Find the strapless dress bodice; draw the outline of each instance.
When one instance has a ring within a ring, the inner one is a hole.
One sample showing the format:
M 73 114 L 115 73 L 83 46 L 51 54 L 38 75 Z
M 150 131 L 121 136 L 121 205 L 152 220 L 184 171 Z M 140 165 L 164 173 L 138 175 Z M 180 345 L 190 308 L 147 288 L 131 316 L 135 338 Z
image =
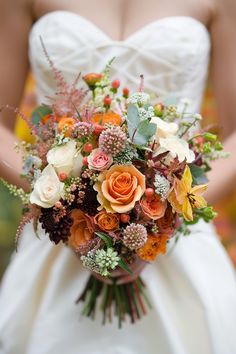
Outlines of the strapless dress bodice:
M 200 106 L 207 73 L 210 50 L 210 37 L 205 25 L 191 17 L 181 16 L 173 16 L 160 19 L 152 22 L 133 34 L 123 41 L 115 41 L 110 38 L 96 26 L 78 14 L 66 11 L 53 11 L 43 16 L 34 24 L 29 37 L 29 54 L 32 70 L 36 80 L 38 103 L 47 102 L 46 96 L 52 96 L 56 89 L 52 71 L 43 52 L 40 40 L 41 35 L 49 55 L 56 67 L 62 71 L 67 81 L 72 83 L 77 73 L 100 72 L 112 57 L 116 58 L 112 66 L 112 77 L 121 79 L 123 85 L 136 90 L 140 81 L 139 77 L 142 73 L 145 78 L 145 89 L 164 97 L 171 95 L 177 98 L 190 98 L 193 103 L 192 109 L 197 111 Z

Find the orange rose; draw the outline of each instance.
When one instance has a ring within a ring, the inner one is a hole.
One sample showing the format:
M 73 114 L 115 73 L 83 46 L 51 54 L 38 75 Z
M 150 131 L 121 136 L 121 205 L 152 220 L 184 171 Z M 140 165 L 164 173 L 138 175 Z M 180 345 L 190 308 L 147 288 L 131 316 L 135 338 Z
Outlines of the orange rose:
M 71 227 L 70 232 L 71 234 L 69 238 L 68 243 L 72 248 L 77 249 L 81 246 L 85 245 L 88 241 L 94 237 L 94 231 L 92 227 L 92 224 L 90 220 L 81 210 L 76 209 L 74 210 L 73 210 L 71 215 L 73 219 L 73 223 Z
M 112 111 L 109 111 L 105 113 L 97 113 L 93 115 L 91 119 L 93 124 L 99 124 L 103 126 L 104 125 L 107 123 L 114 125 L 120 126 L 122 123 L 122 119 L 120 115 Z
M 101 205 L 100 209 L 105 208 L 107 212 L 125 213 L 129 211 L 134 208 L 136 202 L 139 201 L 145 190 L 145 176 L 141 173 L 132 165 L 113 165 L 110 169 L 99 174 L 97 182 L 95 183 L 94 188 L 98 193 L 97 197 L 98 201 Z
M 140 248 L 136 251 L 139 257 L 143 260 L 148 262 L 153 261 L 155 260 L 158 255 L 167 253 L 166 252 L 166 246 L 167 240 L 168 238 L 166 234 L 162 234 L 154 235 L 150 234 L 152 235 L 148 235 L 148 239 L 144 246 Z
M 102 230 L 107 231 L 107 232 L 116 230 L 119 226 L 119 217 L 117 214 L 111 213 L 107 213 L 103 211 L 103 212 L 98 213 L 95 217 L 95 222 L 99 227 Z
M 72 133 L 73 132 L 76 121 L 74 118 L 66 117 L 62 117 L 59 122 L 58 125 L 58 129 L 59 133 L 64 132 L 64 136 L 69 137 L 71 137 Z
M 164 215 L 166 209 L 167 203 L 166 201 L 162 201 L 160 197 L 156 194 L 155 193 L 152 197 L 146 198 L 148 197 L 143 197 L 140 203 L 143 213 L 148 217 L 154 220 L 156 220 L 160 218 Z

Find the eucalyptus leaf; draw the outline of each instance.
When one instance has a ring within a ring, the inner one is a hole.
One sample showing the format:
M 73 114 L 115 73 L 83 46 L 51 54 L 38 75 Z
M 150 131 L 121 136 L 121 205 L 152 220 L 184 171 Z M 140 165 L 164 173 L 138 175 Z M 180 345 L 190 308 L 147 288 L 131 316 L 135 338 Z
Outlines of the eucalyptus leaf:
M 129 105 L 127 112 L 127 116 L 128 132 L 131 139 L 132 139 L 133 135 L 135 132 L 140 122 L 140 118 L 139 114 L 138 109 L 137 107 L 133 105 Z
M 205 171 L 200 167 L 194 164 L 190 164 L 189 166 L 193 179 L 193 184 L 198 185 L 208 183 L 208 180 L 205 174 Z
M 52 113 L 52 109 L 48 106 L 44 105 L 38 107 L 33 111 L 31 120 L 33 124 L 38 125 L 43 117 L 48 114 L 50 114 Z
M 145 120 L 144 120 L 139 123 L 133 139 L 134 144 L 141 145 L 145 145 L 155 133 L 156 131 L 156 124 L 152 123 L 147 119 Z

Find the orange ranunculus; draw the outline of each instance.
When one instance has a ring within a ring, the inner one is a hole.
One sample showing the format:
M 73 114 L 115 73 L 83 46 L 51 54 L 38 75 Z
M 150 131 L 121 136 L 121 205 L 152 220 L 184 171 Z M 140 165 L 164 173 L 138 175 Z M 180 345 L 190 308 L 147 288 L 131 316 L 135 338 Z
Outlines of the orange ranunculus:
M 95 88 L 96 83 L 97 83 L 102 80 L 103 75 L 100 73 L 89 73 L 85 75 L 84 74 L 83 79 L 91 89 Z
M 112 111 L 107 111 L 109 112 L 101 113 L 96 113 L 92 116 L 91 121 L 92 119 L 92 123 L 97 124 L 104 125 L 107 123 L 120 126 L 122 123 L 122 117 L 118 114 Z
M 98 201 L 101 205 L 100 209 L 105 208 L 107 212 L 125 213 L 129 211 L 134 207 L 136 202 L 139 201 L 145 190 L 145 176 L 140 172 L 132 165 L 114 165 L 108 170 L 100 173 L 97 181 L 94 186 L 94 188 L 98 193 L 97 197 Z
M 107 232 L 116 230 L 119 226 L 119 215 L 112 213 L 108 213 L 104 211 L 102 211 L 95 216 L 95 222 L 99 227 L 102 230 Z
M 166 201 L 162 201 L 160 197 L 156 194 L 154 194 L 151 198 L 143 197 L 140 203 L 143 213 L 148 217 L 154 220 L 156 220 L 162 217 L 163 217 L 164 214 L 167 206 L 167 202 Z
M 68 243 L 72 248 L 77 249 L 81 246 L 85 245 L 88 241 L 94 237 L 94 232 L 91 221 L 90 220 L 81 210 L 77 209 L 76 209 L 74 210 L 73 210 L 71 215 L 73 219 L 73 223 L 70 230 L 71 235 L 70 236 L 68 240 Z
M 167 253 L 166 252 L 166 245 L 168 237 L 166 234 L 162 234 L 154 235 L 150 234 L 152 235 L 148 235 L 148 237 L 147 241 L 144 246 L 140 248 L 136 251 L 139 257 L 143 260 L 148 262 L 153 261 L 155 260 L 158 255 Z
M 58 124 L 58 129 L 59 133 L 64 132 L 64 136 L 69 137 L 71 137 L 72 133 L 73 132 L 76 121 L 74 118 L 66 117 L 61 117 Z

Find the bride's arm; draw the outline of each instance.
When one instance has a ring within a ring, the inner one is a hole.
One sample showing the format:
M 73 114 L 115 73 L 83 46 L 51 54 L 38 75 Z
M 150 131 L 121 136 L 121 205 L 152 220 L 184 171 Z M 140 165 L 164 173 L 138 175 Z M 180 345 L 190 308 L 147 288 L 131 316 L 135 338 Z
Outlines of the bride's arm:
M 212 39 L 212 56 L 211 77 L 219 115 L 222 132 L 225 139 L 224 144 L 225 150 L 231 153 L 230 158 L 214 162 L 212 171 L 209 174 L 210 183 L 207 197 L 210 202 L 215 202 L 226 195 L 236 187 L 236 43 L 235 39 L 236 29 L 236 4 L 235 0 L 216 0 L 216 11 L 210 28 Z
M 28 35 L 31 25 L 30 5 L 29 1 L 21 0 L 17 1 L 13 0 L 4 1 L 0 0 L 0 85 L 0 108 L 8 104 L 14 107 L 18 106 L 21 98 L 28 69 L 28 61 L 27 57 L 28 47 Z M 23 185 L 23 181 L 21 180 L 19 175 L 21 171 L 21 157 L 14 151 L 13 146 L 16 139 L 13 133 L 15 118 L 15 114 L 7 110 L 3 110 L 0 114 L 0 176 L 7 179 L 11 182 L 19 185 Z

